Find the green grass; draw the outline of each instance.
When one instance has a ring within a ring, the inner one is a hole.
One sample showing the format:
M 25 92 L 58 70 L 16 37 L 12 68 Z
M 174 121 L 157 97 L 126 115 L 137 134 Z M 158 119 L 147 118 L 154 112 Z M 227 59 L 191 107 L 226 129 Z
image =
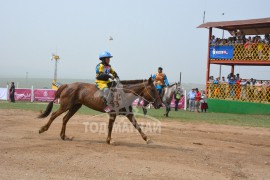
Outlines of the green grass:
M 41 111 L 39 110 L 45 111 L 46 107 L 47 107 L 48 103 L 40 103 L 22 102 L 11 103 L 4 101 L 0 101 L 0 109 L 16 109 L 29 110 L 37 112 Z M 100 114 L 100 112 L 90 109 L 84 106 L 82 106 L 82 107 L 78 112 L 79 114 L 94 115 Z M 59 104 L 54 104 L 53 107 L 53 111 L 55 111 L 59 108 Z
M 177 112 L 173 111 L 170 112 L 170 117 L 166 119 L 163 115 L 165 111 L 164 109 L 154 110 L 156 109 L 152 109 L 148 111 L 148 115 L 152 117 L 156 118 L 162 121 L 171 120 L 186 122 L 192 122 L 196 123 L 201 122 L 215 124 L 220 124 L 231 125 L 242 126 L 263 127 L 270 128 L 270 115 L 250 115 L 240 114 L 218 113 L 195 113 L 181 110 Z M 48 103 L 36 103 L 22 102 L 10 103 L 3 100 L 0 104 L 0 109 L 18 109 L 29 110 L 37 112 L 41 110 L 45 110 Z M 101 114 L 100 112 L 94 111 L 84 106 L 79 110 L 78 114 L 93 115 Z M 58 104 L 54 104 L 53 112 L 60 106 Z M 143 114 L 140 107 L 138 113 Z

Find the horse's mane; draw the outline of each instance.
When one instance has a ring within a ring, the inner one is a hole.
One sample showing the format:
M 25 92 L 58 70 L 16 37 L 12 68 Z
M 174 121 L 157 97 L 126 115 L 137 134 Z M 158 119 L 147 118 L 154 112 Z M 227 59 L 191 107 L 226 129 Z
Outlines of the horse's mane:
M 120 83 L 125 85 L 134 84 L 142 83 L 148 81 L 146 80 L 121 80 Z

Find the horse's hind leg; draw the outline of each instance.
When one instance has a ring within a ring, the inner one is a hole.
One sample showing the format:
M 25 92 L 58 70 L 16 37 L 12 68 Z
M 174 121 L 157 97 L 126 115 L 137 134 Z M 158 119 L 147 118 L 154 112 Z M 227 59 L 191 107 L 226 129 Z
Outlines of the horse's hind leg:
M 77 104 L 73 106 L 69 109 L 69 110 L 67 114 L 64 116 L 63 120 L 62 129 L 60 135 L 61 139 L 63 140 L 70 139 L 65 135 L 66 125 L 67 123 L 72 116 L 81 108 L 82 104 Z
M 66 111 L 66 110 L 60 107 L 56 112 L 53 112 L 49 120 L 46 125 L 42 126 L 39 131 L 39 133 L 43 133 L 43 132 L 48 130 L 51 124 L 54 120 L 56 118 L 64 112 Z
M 127 117 L 133 125 L 138 131 L 141 135 L 144 140 L 148 143 L 151 143 L 151 141 L 142 131 L 142 130 L 136 120 L 134 114 L 129 114 L 125 117 Z

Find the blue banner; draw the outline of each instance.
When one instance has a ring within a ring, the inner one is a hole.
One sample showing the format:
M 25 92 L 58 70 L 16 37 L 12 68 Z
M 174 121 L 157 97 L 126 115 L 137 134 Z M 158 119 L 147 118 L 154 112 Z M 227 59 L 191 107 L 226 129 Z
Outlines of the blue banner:
M 234 47 L 232 46 L 210 46 L 210 59 L 232 59 L 233 57 Z

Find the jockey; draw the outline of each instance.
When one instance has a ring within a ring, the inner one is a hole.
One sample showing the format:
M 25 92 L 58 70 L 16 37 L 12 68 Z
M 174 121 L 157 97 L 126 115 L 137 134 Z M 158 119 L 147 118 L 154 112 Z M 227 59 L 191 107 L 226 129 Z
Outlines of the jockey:
M 113 80 L 113 79 L 118 77 L 117 73 L 113 70 L 110 64 L 110 58 L 114 57 L 109 53 L 110 52 L 105 51 L 99 54 L 99 59 L 102 61 L 96 67 L 96 80 L 95 82 L 98 89 L 102 91 L 103 99 L 105 106 L 104 112 L 110 112 L 111 110 L 109 106 L 108 106 L 110 102 L 108 101 L 107 101 L 109 93 L 108 83 L 110 83 L 109 77 L 110 78 Z M 111 74 L 113 75 L 110 75 Z
M 155 83 L 156 88 L 160 96 L 162 95 L 162 90 L 165 86 L 169 86 L 169 83 L 167 77 L 164 73 L 162 73 L 163 68 L 161 67 L 158 68 L 158 73 L 157 73 L 154 75 L 152 77 Z

